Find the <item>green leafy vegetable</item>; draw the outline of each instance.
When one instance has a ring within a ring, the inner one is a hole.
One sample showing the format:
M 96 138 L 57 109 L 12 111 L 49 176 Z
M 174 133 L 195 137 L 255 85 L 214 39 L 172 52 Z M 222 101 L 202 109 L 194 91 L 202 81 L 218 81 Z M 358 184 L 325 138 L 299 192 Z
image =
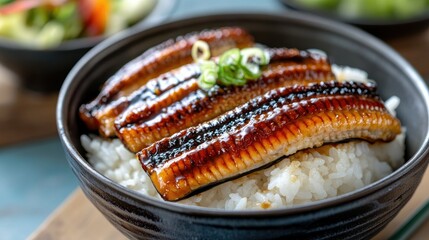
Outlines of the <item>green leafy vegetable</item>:
M 148 14 L 156 4 L 156 0 L 66 0 L 54 1 L 22 0 L 18 1 L 6 0 L 0 0 L 0 37 L 5 37 L 30 46 L 45 48 L 54 47 L 64 41 L 77 38 L 104 35 L 110 35 L 130 26 L 138 21 Z
M 295 0 L 295 2 L 307 7 L 320 9 L 334 11 L 345 17 L 361 17 L 375 19 L 407 18 L 421 14 L 429 8 L 429 0 Z
M 0 0 L 0 6 L 13 2 L 13 0 Z

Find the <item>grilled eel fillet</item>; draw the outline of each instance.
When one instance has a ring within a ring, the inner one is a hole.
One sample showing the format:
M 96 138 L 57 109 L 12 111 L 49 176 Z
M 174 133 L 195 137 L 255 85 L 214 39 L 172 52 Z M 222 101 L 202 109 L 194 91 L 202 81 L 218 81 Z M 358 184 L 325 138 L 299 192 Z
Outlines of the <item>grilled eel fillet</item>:
M 171 135 L 181 130 L 212 119 L 246 102 L 255 97 L 263 94 L 270 90 L 280 87 L 291 86 L 295 84 L 305 84 L 322 81 L 329 81 L 334 78 L 329 62 L 324 56 L 294 49 L 268 49 L 271 59 L 270 64 L 264 69 L 261 77 L 255 81 L 249 81 L 245 86 L 222 87 L 216 86 L 207 92 L 198 88 L 196 77 L 185 81 L 155 98 L 148 100 L 136 102 L 116 118 L 115 125 L 118 136 L 129 150 L 136 152 L 163 138 Z
M 349 82 L 344 83 L 334 82 L 327 82 L 308 85 L 274 89 L 262 96 L 256 97 L 247 103 L 212 120 L 194 127 L 189 128 L 155 143 L 137 154 L 143 168 L 148 174 L 157 190 L 164 199 L 170 201 L 179 200 L 201 190 L 218 184 L 272 163 L 281 158 L 292 154 L 303 149 L 321 146 L 325 143 L 342 141 L 350 139 L 363 139 L 371 142 L 378 141 L 392 141 L 401 131 L 399 120 L 390 115 L 377 95 L 375 86 L 366 84 Z
M 90 130 L 98 130 L 99 124 L 97 116 L 104 109 L 106 105 L 122 96 L 127 96 L 140 87 L 148 82 L 147 81 L 171 70 L 192 62 L 191 50 L 195 41 L 202 40 L 208 43 L 210 47 L 212 55 L 216 56 L 227 50 L 235 47 L 242 48 L 253 46 L 253 37 L 243 29 L 236 27 L 226 27 L 213 30 L 206 30 L 198 33 L 194 33 L 179 37 L 175 40 L 171 39 L 148 50 L 141 55 L 124 66 L 115 74 L 107 80 L 98 96 L 94 100 L 87 104 L 82 105 L 80 109 L 80 117 L 86 124 Z
M 200 70 L 198 64 L 187 64 L 187 65 L 180 67 L 151 80 L 127 97 L 122 97 L 111 102 L 93 112 L 91 117 L 94 119 L 97 124 L 99 134 L 104 137 L 112 137 L 116 135 L 114 123 L 115 119 L 123 112 L 128 109 L 136 111 L 144 104 L 152 104 L 161 100 L 170 102 L 177 98 L 180 94 L 184 94 L 188 92 L 195 91 L 198 86 L 193 86 L 189 89 L 189 82 L 193 83 L 200 74 Z

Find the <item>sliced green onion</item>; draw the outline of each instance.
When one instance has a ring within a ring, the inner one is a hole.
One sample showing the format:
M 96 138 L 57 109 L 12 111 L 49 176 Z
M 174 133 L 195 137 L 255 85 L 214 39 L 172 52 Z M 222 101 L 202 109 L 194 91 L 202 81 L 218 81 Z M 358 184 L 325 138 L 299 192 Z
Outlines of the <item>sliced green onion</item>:
M 241 57 L 240 51 L 238 48 L 234 48 L 227 51 L 222 54 L 219 60 L 219 65 L 222 66 L 228 66 L 239 65 L 239 64 Z
M 258 65 L 251 63 L 247 63 L 244 65 L 243 63 L 241 66 L 243 70 L 245 78 L 251 80 L 255 80 L 261 76 L 262 74 L 262 72 L 259 66 L 260 65 Z
M 220 77 L 219 82 L 226 86 L 233 85 L 239 85 L 239 86 L 243 85 L 247 82 L 244 78 L 245 75 L 243 69 L 240 68 L 239 63 L 240 65 L 241 55 L 239 48 L 234 48 L 223 53 L 219 60 L 219 68 L 220 72 L 219 73 Z
M 245 85 L 246 81 L 244 77 L 244 72 L 239 66 L 235 65 L 221 65 L 219 68 L 219 80 L 221 84 L 227 86 L 232 85 L 236 85 L 240 86 Z
M 203 71 L 205 70 L 209 70 L 214 69 L 218 70 L 218 66 L 217 66 L 216 62 L 212 61 L 203 60 L 199 62 L 200 69 Z
M 214 61 L 201 60 L 199 63 L 201 71 L 201 74 L 197 82 L 200 88 L 204 90 L 208 90 L 209 89 L 215 85 L 218 78 L 218 75 L 219 69 L 217 65 Z
M 259 48 L 247 48 L 242 50 L 241 51 L 241 58 L 240 65 L 244 72 L 245 76 L 245 78 L 251 80 L 255 80 L 261 76 L 262 72 L 260 68 L 261 65 L 265 65 L 268 64 L 269 60 L 269 56 L 266 52 Z
M 206 70 L 202 72 L 197 82 L 200 88 L 204 89 L 202 90 L 207 90 L 211 88 L 215 85 L 218 78 L 218 72 L 215 70 L 217 69 L 209 69 L 211 70 Z
M 269 63 L 270 58 L 267 52 L 259 48 L 247 48 L 241 50 L 237 48 L 231 49 L 225 52 L 220 56 L 218 64 L 213 61 L 207 61 L 210 57 L 210 52 L 209 45 L 203 41 L 196 41 L 193 46 L 191 54 L 195 62 L 199 63 L 201 74 L 198 80 L 198 84 L 200 88 L 207 90 L 214 86 L 218 82 L 220 85 L 229 86 L 233 85 L 238 86 L 242 86 L 246 84 L 248 80 L 256 80 L 262 75 L 262 71 L 260 67 Z
M 193 45 L 192 47 L 191 54 L 194 61 L 197 62 L 201 60 L 208 60 L 210 57 L 210 49 L 209 45 L 205 42 L 200 40 L 197 40 Z
M 243 63 L 243 59 L 247 61 L 251 61 L 256 64 L 259 65 L 265 65 L 269 63 L 270 59 L 270 58 L 267 52 L 259 48 L 246 48 L 241 50 L 242 60 Z

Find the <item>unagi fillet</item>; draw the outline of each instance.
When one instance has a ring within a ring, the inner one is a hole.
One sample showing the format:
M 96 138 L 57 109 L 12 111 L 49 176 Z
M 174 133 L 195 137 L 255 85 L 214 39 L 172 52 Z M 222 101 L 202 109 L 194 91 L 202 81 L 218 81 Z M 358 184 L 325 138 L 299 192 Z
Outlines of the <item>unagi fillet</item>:
M 104 107 L 92 112 L 92 121 L 87 121 L 87 125 L 93 130 L 98 130 L 99 134 L 104 137 L 111 137 L 115 136 L 115 129 L 114 122 L 117 116 L 118 116 L 127 109 L 133 109 L 138 110 L 142 104 L 149 104 L 154 101 L 159 101 L 161 99 L 168 101 L 172 101 L 176 99 L 179 92 L 182 94 L 188 93 L 195 90 L 195 86 L 192 88 L 186 88 L 190 84 L 184 82 L 195 82 L 195 80 L 200 74 L 200 70 L 198 64 L 187 64 L 187 65 L 180 67 L 151 80 L 140 88 L 127 97 L 122 97 L 107 104 Z M 172 98 L 166 99 L 166 96 L 172 96 Z M 179 84 L 181 86 L 176 88 Z M 81 116 L 83 111 L 81 109 Z M 86 117 L 80 116 L 84 119 Z M 156 100 L 158 97 L 161 98 Z
M 361 83 L 349 83 L 330 82 L 284 88 L 279 88 L 253 99 L 247 103 L 208 122 L 184 130 L 170 137 L 160 140 L 137 154 L 143 168 L 148 174 L 157 190 L 164 199 L 170 201 L 176 201 L 202 190 L 270 164 L 281 158 L 295 153 L 300 150 L 321 146 L 326 143 L 342 141 L 352 139 L 363 139 L 371 142 L 378 141 L 392 141 L 401 131 L 399 120 L 390 115 L 376 93 L 375 86 Z
M 150 49 L 135 59 L 124 66 L 105 83 L 100 93 L 94 100 L 87 104 L 82 105 L 80 109 L 80 114 L 82 119 L 91 130 L 97 130 L 99 124 L 94 116 L 110 102 L 123 96 L 128 96 L 135 90 L 144 85 L 147 81 L 171 70 L 192 62 L 191 50 L 195 41 L 200 40 L 207 42 L 209 44 L 212 56 L 216 56 L 227 50 L 235 47 L 242 48 L 253 46 L 253 37 L 242 28 L 234 27 L 226 27 L 221 29 L 201 31 L 203 32 L 189 34 L 174 40 L 169 40 Z
M 261 77 L 255 81 L 250 81 L 244 86 L 221 87 L 217 86 L 207 92 L 198 88 L 196 78 L 184 82 L 155 99 L 137 104 L 138 108 L 131 106 L 116 119 L 115 124 L 118 136 L 127 148 L 134 152 L 138 151 L 161 139 L 188 127 L 193 126 L 214 118 L 272 89 L 299 84 L 307 84 L 322 81 L 329 81 L 334 79 L 329 62 L 326 58 L 320 55 L 294 49 L 270 49 L 271 63 L 264 69 Z

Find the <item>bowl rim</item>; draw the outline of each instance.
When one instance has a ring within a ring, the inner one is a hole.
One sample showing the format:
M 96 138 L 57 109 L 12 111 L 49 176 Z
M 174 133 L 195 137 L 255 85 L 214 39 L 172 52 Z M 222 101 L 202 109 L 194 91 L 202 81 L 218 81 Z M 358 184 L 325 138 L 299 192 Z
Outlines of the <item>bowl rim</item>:
M 376 19 L 367 18 L 363 17 L 352 17 L 348 18 L 336 13 L 337 12 L 327 10 L 308 7 L 298 3 L 294 0 L 280 0 L 286 7 L 287 9 L 297 11 L 309 13 L 339 21 L 346 23 L 352 24 L 357 26 L 376 27 L 392 27 L 400 25 L 405 25 L 414 24 L 426 21 L 429 21 L 429 8 L 425 10 L 418 14 L 414 15 L 410 17 L 402 18 Z
M 170 14 L 174 8 L 177 0 L 155 0 L 154 4 L 150 7 L 152 8 L 145 17 L 133 25 L 114 34 L 110 36 L 103 36 L 85 37 L 68 40 L 64 41 L 58 45 L 53 47 L 43 48 L 39 48 L 31 45 L 20 43 L 12 39 L 5 38 L 0 36 L 0 44 L 2 47 L 9 48 L 15 50 L 24 50 L 38 52 L 48 52 L 67 51 L 71 51 L 79 49 L 84 49 L 91 48 L 110 37 L 116 34 L 119 34 L 124 31 L 128 29 L 143 29 L 154 25 L 162 22 L 168 19 Z
M 399 168 L 387 176 L 360 189 L 335 197 L 290 207 L 264 210 L 227 210 L 184 205 L 179 203 L 163 201 L 142 194 L 124 187 L 104 176 L 93 168 L 72 143 L 68 126 L 69 120 L 66 118 L 68 111 L 64 103 L 72 98 L 71 94 L 78 88 L 74 82 L 74 78 L 80 78 L 81 70 L 93 65 L 106 49 L 119 45 L 128 38 L 137 35 L 141 37 L 167 31 L 184 25 L 189 26 L 196 22 L 213 22 L 217 20 L 235 19 L 257 21 L 265 20 L 276 21 L 287 21 L 291 22 L 298 21 L 304 24 L 314 26 L 330 32 L 336 33 L 351 39 L 360 39 L 359 43 L 368 48 L 374 49 L 400 66 L 400 70 L 410 77 L 425 101 L 427 118 L 429 119 L 429 91 L 423 80 L 410 64 L 391 48 L 376 38 L 361 30 L 354 27 L 327 19 L 297 12 L 291 12 L 286 15 L 269 13 L 253 12 L 236 12 L 238 13 L 216 14 L 190 17 L 172 21 L 144 30 L 130 30 L 104 41 L 88 52 L 73 68 L 64 82 L 59 94 L 56 116 L 58 132 L 63 146 L 75 163 L 98 181 L 110 187 L 115 191 L 131 199 L 136 202 L 140 202 L 170 211 L 197 216 L 228 217 L 240 218 L 270 216 L 281 216 L 302 213 L 306 213 L 351 202 L 390 185 L 429 157 L 429 134 L 426 134 L 424 141 L 416 153 Z

